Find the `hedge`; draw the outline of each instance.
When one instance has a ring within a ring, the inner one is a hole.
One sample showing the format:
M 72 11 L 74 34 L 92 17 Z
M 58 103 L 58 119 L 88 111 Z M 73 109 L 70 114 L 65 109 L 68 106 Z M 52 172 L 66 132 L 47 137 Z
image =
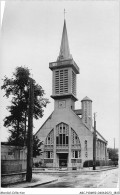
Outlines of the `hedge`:
M 110 160 L 108 161 L 100 160 L 96 160 L 96 166 L 105 166 L 118 165 L 118 161 L 114 161 Z M 83 163 L 83 167 L 93 167 L 93 160 L 88 160 Z

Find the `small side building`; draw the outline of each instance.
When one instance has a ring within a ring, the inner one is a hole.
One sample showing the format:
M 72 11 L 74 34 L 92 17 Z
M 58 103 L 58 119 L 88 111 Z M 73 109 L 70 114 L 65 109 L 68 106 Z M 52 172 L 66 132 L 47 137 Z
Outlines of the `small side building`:
M 14 146 L 10 145 L 6 142 L 1 142 L 1 172 L 2 174 L 15 173 L 23 171 L 27 170 L 26 169 L 26 165 L 27 153 L 27 149 L 26 147 Z

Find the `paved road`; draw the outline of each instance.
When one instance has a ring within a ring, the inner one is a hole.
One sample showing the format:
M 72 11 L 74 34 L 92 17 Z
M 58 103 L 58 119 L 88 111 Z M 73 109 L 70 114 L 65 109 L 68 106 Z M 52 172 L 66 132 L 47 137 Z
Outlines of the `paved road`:
M 98 172 L 85 172 L 67 173 L 57 173 L 53 175 L 58 177 L 58 181 L 49 184 L 37 186 L 37 188 L 117 188 L 118 178 L 118 169 L 112 169 L 114 170 L 110 170 Z M 54 174 L 50 173 L 48 173 L 52 175 Z

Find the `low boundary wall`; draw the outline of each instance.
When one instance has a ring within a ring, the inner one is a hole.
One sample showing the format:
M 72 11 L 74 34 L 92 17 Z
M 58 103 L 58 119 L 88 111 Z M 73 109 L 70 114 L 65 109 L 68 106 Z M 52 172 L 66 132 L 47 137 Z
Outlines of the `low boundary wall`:
M 1 174 L 7 174 L 11 173 L 24 172 L 26 170 L 26 166 L 27 162 L 26 160 L 1 160 Z
M 19 182 L 25 181 L 26 179 L 26 172 L 19 172 L 21 173 L 17 173 L 3 174 L 1 176 L 1 186 L 3 187 L 7 185 Z

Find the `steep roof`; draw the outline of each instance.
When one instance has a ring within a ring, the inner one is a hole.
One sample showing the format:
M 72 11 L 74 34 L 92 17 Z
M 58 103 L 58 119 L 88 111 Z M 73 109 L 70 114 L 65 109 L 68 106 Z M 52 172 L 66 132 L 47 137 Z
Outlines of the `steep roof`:
M 64 18 L 64 23 L 62 36 L 61 43 L 60 52 L 57 60 L 59 61 L 64 60 L 72 59 L 72 57 L 70 53 L 69 45 L 67 32 L 66 23 L 65 19 Z
M 107 142 L 103 136 L 96 130 L 97 138 L 101 140 L 102 140 L 102 141 L 107 143 Z
M 102 141 L 107 143 L 107 140 L 97 131 L 99 130 L 96 130 L 96 134 L 97 138 L 98 139 Z M 92 127 L 91 130 L 92 134 L 94 131 L 94 127 Z
M 50 115 L 41 126 L 35 134 L 36 135 L 45 124 L 50 118 L 51 120 L 52 115 L 54 111 L 50 114 Z

